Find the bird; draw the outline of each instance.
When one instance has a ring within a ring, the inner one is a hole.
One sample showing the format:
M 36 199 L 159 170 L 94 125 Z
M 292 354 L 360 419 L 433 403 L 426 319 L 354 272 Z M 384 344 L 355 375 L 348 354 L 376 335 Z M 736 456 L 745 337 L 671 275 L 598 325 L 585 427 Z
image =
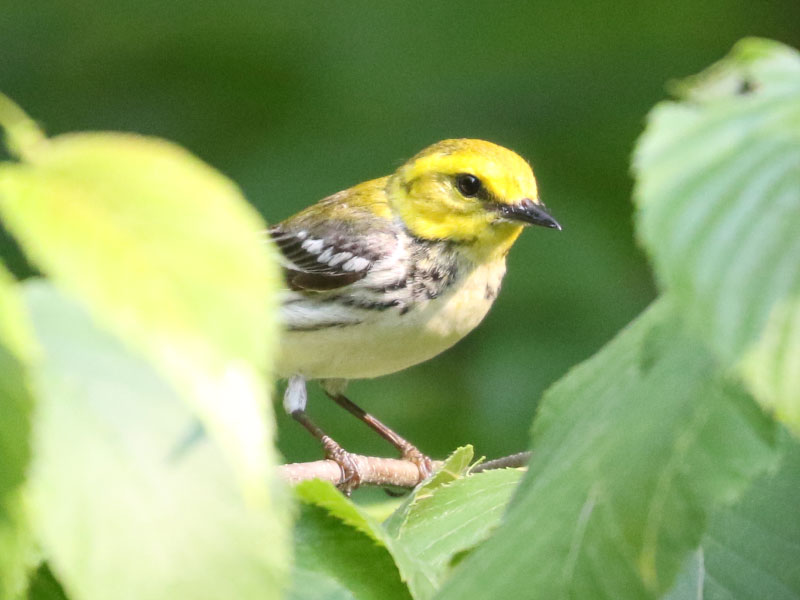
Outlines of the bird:
M 269 238 L 277 245 L 286 286 L 281 295 L 280 318 L 283 326 L 276 374 L 288 381 L 283 401 L 284 409 L 322 443 L 326 457 L 337 462 L 343 474 L 339 487 L 348 495 L 362 480 L 353 456 L 332 439 L 307 414 L 307 382 L 317 380 L 330 398 L 366 423 L 399 450 L 402 457 L 418 466 L 421 480 L 431 474 L 431 459 L 344 395 L 347 382 L 394 373 L 430 359 L 454 345 L 481 322 L 496 299 L 506 270 L 506 255 L 524 228 L 531 225 L 562 230 L 540 199 L 533 169 L 520 155 L 500 145 L 477 139 L 445 139 L 422 150 L 390 175 L 365 182 L 325 198 L 268 229 Z

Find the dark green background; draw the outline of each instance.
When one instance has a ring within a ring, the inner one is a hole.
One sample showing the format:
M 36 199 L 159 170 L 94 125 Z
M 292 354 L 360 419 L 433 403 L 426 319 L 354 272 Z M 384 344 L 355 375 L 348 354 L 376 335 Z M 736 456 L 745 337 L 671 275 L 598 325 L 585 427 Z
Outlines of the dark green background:
M 330 193 L 390 172 L 425 145 L 446 137 L 481 137 L 513 148 L 533 162 L 543 197 L 565 231 L 528 230 L 511 253 L 503 292 L 483 325 L 455 348 L 431 362 L 383 379 L 353 383 L 350 395 L 437 457 L 467 441 L 481 454 L 495 456 L 523 449 L 540 392 L 572 366 L 593 353 L 654 298 L 654 287 L 643 256 L 633 240 L 628 159 L 650 106 L 665 96 L 665 82 L 696 72 L 726 53 L 736 40 L 749 34 L 770 37 L 797 47 L 800 43 L 800 1 L 786 1 L 558 2 L 252 2 L 14 2 L 0 7 L 0 86 L 53 134 L 73 130 L 128 130 L 177 140 L 236 181 L 269 222 L 278 220 Z M 314 391 L 311 412 L 352 449 L 369 452 L 389 451 Z M 318 449 L 302 432 L 280 415 L 280 447 L 290 461 L 318 457 Z M 20 274 L 24 269 L 3 243 L 3 254 Z

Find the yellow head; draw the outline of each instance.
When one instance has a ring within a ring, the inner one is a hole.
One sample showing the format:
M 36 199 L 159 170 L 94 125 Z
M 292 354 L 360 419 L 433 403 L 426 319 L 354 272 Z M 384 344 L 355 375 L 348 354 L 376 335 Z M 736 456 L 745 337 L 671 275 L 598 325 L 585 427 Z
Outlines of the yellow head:
M 477 255 L 503 255 L 520 233 L 524 225 L 533 224 L 559 229 L 559 224 L 548 215 L 538 197 L 537 185 L 531 168 L 525 160 L 510 150 L 485 141 L 472 139 L 454 139 L 439 142 L 425 149 L 402 166 L 389 180 L 389 199 L 392 209 L 402 220 L 411 233 L 424 239 L 447 239 L 463 245 Z

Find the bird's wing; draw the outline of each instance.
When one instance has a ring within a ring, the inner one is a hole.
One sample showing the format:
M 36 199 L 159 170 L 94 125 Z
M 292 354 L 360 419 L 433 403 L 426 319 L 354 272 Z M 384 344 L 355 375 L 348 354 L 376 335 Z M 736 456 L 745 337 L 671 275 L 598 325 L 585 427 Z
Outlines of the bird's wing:
M 285 278 L 290 289 L 299 292 L 322 292 L 336 290 L 355 283 L 367 276 L 374 263 L 394 251 L 398 244 L 396 233 L 390 220 L 377 217 L 373 209 L 358 198 L 352 198 L 352 191 L 345 191 L 325 199 L 292 217 L 270 228 L 268 232 L 281 251 Z

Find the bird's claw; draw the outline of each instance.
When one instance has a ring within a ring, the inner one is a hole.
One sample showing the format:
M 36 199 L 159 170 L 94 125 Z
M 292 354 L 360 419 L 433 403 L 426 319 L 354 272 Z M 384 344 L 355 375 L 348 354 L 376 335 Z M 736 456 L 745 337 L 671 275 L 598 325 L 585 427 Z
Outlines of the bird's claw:
M 351 492 L 360 486 L 362 478 L 357 464 L 353 455 L 345 450 L 331 439 L 330 443 L 325 445 L 325 452 L 326 458 L 337 463 L 341 470 L 342 476 L 337 488 L 348 497 L 353 493 Z
M 414 446 L 410 445 L 403 450 L 402 456 L 403 460 L 407 460 L 417 466 L 420 474 L 419 483 L 430 477 L 433 471 L 433 463 L 431 458 L 424 454 Z

